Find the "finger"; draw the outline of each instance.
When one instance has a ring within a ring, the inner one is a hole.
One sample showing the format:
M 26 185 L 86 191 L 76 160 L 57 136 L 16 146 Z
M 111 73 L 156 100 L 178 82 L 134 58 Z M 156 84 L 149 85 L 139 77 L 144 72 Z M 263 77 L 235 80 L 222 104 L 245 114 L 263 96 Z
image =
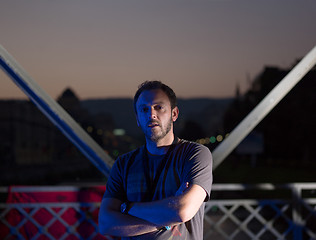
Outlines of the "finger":
M 182 184 L 178 190 L 178 191 L 183 192 L 187 187 L 188 183 L 186 182 Z
M 176 196 L 181 195 L 189 186 L 189 184 L 190 183 L 186 182 L 182 184 L 179 188 L 176 193 Z

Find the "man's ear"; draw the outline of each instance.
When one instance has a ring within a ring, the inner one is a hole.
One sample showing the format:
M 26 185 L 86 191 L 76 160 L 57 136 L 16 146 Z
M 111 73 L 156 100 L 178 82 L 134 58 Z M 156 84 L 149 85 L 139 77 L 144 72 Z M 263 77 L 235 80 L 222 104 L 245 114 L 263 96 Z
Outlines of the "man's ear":
M 177 106 L 173 108 L 172 111 L 172 119 L 174 123 L 178 118 L 179 114 L 179 110 Z

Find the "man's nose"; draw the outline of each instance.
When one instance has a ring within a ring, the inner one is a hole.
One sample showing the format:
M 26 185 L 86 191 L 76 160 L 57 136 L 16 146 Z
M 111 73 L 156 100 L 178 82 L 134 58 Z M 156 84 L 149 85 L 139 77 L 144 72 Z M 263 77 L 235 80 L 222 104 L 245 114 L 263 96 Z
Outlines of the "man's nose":
M 153 108 L 151 108 L 149 117 L 152 119 L 156 119 L 157 117 L 157 113 L 155 109 Z

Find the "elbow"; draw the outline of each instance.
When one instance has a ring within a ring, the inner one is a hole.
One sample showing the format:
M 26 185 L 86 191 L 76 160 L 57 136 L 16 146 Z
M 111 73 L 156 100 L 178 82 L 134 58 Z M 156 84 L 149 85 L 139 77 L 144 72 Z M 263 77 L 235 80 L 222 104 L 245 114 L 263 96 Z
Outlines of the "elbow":
M 109 224 L 105 216 L 103 215 L 105 214 L 99 214 L 98 225 L 100 235 L 101 233 L 104 237 L 104 235 L 108 235 L 110 230 L 109 228 Z
M 99 233 L 104 236 L 105 235 L 107 235 L 107 230 L 101 223 L 100 225 L 100 220 L 99 223 Z
M 104 221 L 100 220 L 100 217 L 98 223 L 99 232 L 102 236 L 103 234 L 103 236 L 107 234 L 106 225 L 102 222 Z
M 190 210 L 185 208 L 183 209 L 179 209 L 178 214 L 178 218 L 179 222 L 184 223 L 192 219 L 194 215 L 193 215 L 191 211 L 188 211 Z
M 184 223 L 192 219 L 196 213 L 198 209 L 195 208 L 194 205 L 190 204 L 186 204 L 179 202 L 176 207 L 175 205 L 174 207 L 171 212 L 172 212 L 174 218 L 172 219 L 176 222 L 180 223 Z
M 105 229 L 99 226 L 99 233 L 103 236 L 107 235 L 107 231 L 105 230 L 103 230 Z

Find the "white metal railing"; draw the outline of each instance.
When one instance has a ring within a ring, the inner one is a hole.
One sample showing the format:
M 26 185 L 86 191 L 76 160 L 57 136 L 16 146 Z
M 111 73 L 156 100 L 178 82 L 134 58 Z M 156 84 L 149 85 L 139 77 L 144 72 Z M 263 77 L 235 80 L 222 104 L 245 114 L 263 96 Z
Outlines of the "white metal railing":
M 1 67 L 13 81 L 30 99 L 47 118 L 74 144 L 105 176 L 109 176 L 110 170 L 114 162 L 114 161 L 95 141 L 62 107 L 41 88 L 13 57 L 7 52 L 5 48 L 0 45 L 0 69 Z
M 204 222 L 204 239 L 214 239 L 218 240 L 225 239 L 260 239 L 264 240 L 283 239 L 316 239 L 316 183 L 297 183 L 284 185 L 262 184 L 252 185 L 230 184 L 214 184 L 212 188 L 212 199 L 206 203 Z M 25 202 L 10 198 L 9 202 L 0 204 L 0 239 L 107 239 L 98 234 L 97 218 L 103 191 L 95 191 L 96 186 L 82 187 L 53 187 L 32 187 L 0 188 L 0 194 L 17 194 L 21 197 L 31 193 L 40 194 L 40 197 L 47 201 L 33 202 Z M 89 197 L 84 200 L 77 198 L 77 194 L 88 189 L 95 193 L 91 202 Z M 79 200 L 75 202 L 73 197 L 68 198 L 62 195 L 66 192 L 72 194 Z M 56 201 L 48 198 L 52 193 L 60 194 Z M 245 197 L 246 193 L 259 198 Z M 38 198 L 33 196 L 32 201 Z
M 252 191 L 253 196 L 260 194 L 260 199 L 217 199 L 209 201 L 206 205 L 204 221 L 204 239 L 214 239 L 218 240 L 225 239 L 265 239 L 269 240 L 276 239 L 292 239 L 296 240 L 307 239 L 316 239 L 316 183 L 296 183 L 294 184 L 279 185 L 267 184 L 250 185 L 230 184 L 214 184 L 213 188 L 213 192 L 219 191 L 232 192 L 241 192 Z M 268 195 L 266 199 L 261 196 L 265 193 Z M 279 193 L 283 190 L 287 190 L 287 193 Z

